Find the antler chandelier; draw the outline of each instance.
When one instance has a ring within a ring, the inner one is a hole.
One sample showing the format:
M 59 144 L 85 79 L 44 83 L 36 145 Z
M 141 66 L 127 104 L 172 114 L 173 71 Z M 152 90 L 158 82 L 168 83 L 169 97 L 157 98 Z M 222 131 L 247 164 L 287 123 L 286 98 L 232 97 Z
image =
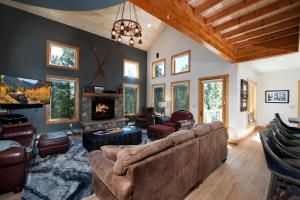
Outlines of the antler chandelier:
M 142 44 L 142 39 L 141 41 L 142 33 L 142 28 L 138 21 L 138 18 L 135 5 L 131 4 L 133 3 L 128 2 L 129 8 L 129 19 L 125 17 L 124 16 L 125 6 L 126 2 L 125 2 L 119 6 L 117 15 L 115 19 L 111 33 L 111 38 L 115 40 L 119 43 L 122 43 L 123 39 L 123 37 L 130 37 L 129 42 L 129 46 L 134 46 L 134 38 L 139 38 L 138 44 Z

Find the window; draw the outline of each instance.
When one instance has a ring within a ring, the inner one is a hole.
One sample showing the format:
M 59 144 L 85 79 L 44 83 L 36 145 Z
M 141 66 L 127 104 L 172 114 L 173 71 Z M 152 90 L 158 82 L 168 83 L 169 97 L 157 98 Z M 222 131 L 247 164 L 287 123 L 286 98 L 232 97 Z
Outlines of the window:
M 163 59 L 158 61 L 157 61 L 152 64 L 152 76 L 153 80 L 155 78 L 164 77 L 165 75 L 165 59 Z
M 139 103 L 139 86 L 135 84 L 124 84 L 123 87 L 123 91 L 124 99 L 123 97 L 124 114 L 127 115 L 135 115 L 138 113 Z
M 165 84 L 155 84 L 153 85 L 152 86 L 152 104 L 154 108 L 154 112 L 160 114 L 164 112 L 163 107 L 162 109 L 159 105 L 160 102 L 165 102 Z
M 172 75 L 174 75 L 184 73 L 190 72 L 190 51 L 188 51 L 172 56 L 172 67 L 171 71 Z
M 124 60 L 123 67 L 124 73 L 124 77 L 133 78 L 134 78 L 138 79 L 139 77 L 139 63 L 134 61 L 126 60 Z
M 248 81 L 248 99 L 247 103 L 248 103 L 247 107 L 248 117 L 248 125 L 250 125 L 255 124 L 256 120 L 256 83 L 252 82 L 253 81 Z
M 176 82 L 172 82 L 171 86 L 172 98 L 172 112 L 174 112 L 180 110 L 185 110 L 189 111 L 189 102 L 190 96 L 189 98 L 190 92 L 190 81 L 180 81 Z
M 78 122 L 79 120 L 79 111 L 78 98 L 79 86 L 79 82 L 78 78 L 62 77 L 47 75 L 46 79 L 51 82 L 51 94 L 50 105 L 46 105 L 46 123 L 49 124 L 59 123 Z
M 79 48 L 74 46 L 64 44 L 52 41 L 47 40 L 47 46 L 46 53 L 47 51 L 46 58 L 46 63 L 48 67 L 59 68 L 73 70 L 79 70 Z

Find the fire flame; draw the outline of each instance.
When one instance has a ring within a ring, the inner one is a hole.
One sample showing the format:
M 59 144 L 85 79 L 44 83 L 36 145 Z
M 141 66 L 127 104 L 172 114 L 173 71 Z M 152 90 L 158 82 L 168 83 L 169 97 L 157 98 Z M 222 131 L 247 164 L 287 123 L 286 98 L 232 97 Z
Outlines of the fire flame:
M 109 108 L 107 105 L 103 104 L 97 104 L 96 107 L 96 112 L 104 113 L 108 112 Z

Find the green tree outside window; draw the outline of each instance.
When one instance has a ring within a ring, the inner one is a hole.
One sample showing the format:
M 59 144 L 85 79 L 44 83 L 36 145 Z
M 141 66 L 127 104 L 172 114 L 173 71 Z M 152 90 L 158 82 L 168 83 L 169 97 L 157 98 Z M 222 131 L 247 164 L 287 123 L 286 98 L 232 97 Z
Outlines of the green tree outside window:
M 124 85 L 124 113 L 131 115 L 134 115 L 138 113 L 138 95 L 138 86 L 134 85 L 133 86 L 129 85 Z
M 187 83 L 181 83 L 173 86 L 173 112 L 180 110 L 189 110 L 189 84 Z

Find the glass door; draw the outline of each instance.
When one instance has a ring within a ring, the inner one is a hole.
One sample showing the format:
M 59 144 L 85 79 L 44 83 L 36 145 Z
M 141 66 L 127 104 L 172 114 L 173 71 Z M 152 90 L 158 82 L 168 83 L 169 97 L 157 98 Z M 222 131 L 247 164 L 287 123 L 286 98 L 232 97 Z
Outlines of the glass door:
M 216 77 L 210 77 L 199 79 L 199 123 L 208 123 L 216 121 L 222 121 L 226 124 L 227 104 L 227 96 L 226 98 L 227 90 L 227 82 L 228 76 L 220 76 Z

